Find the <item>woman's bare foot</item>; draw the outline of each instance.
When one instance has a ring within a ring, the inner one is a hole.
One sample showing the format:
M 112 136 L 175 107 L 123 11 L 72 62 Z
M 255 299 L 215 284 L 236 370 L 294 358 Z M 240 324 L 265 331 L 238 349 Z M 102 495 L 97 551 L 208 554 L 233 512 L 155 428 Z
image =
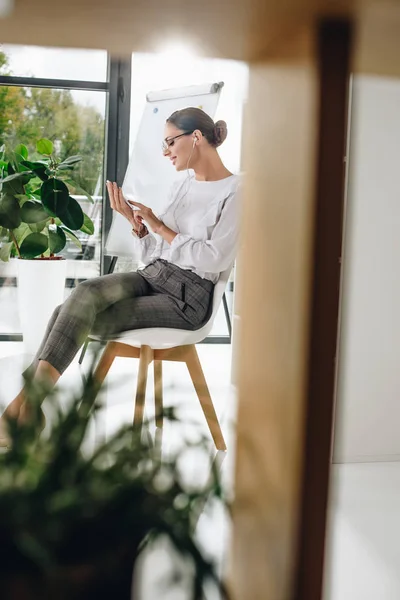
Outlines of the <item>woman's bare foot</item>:
M 9 417 L 10 418 L 17 418 L 19 414 L 21 408 L 25 400 L 25 396 L 21 391 L 20 393 L 7 407 L 3 413 L 3 414 L 0 420 L 5 416 Z
M 9 437 L 7 424 L 5 419 L 2 417 L 0 420 L 0 448 L 4 448 L 9 446 Z
M 7 407 L 0 419 L 0 447 L 8 447 L 10 442 L 8 431 L 7 418 L 13 419 L 17 419 L 21 425 L 32 419 L 32 409 L 26 399 L 26 392 L 25 387 L 12 402 Z M 48 362 L 40 360 L 38 366 L 34 375 L 33 380 L 41 384 L 45 389 L 44 398 L 47 392 L 49 392 L 59 379 L 60 373 Z M 43 430 L 45 425 L 45 417 L 42 411 L 42 421 L 43 425 L 40 430 Z
M 9 404 L 3 413 L 0 419 L 0 447 L 7 447 L 9 444 L 9 440 L 7 419 L 18 419 L 20 414 L 20 410 L 24 403 L 24 396 L 22 390 L 19 395 Z
M 18 417 L 18 423 L 22 425 L 29 422 L 33 420 L 33 411 L 31 407 L 26 401 L 21 407 Z M 46 421 L 44 413 L 40 406 L 40 432 L 44 429 Z
M 19 411 L 17 414 L 15 407 L 11 408 L 11 404 L 5 411 L 0 419 L 0 448 L 10 447 L 10 439 L 9 435 L 8 428 L 7 418 L 17 419 L 18 424 L 22 425 L 29 422 L 32 418 L 32 409 L 25 401 L 21 406 Z M 40 421 L 41 419 L 40 433 L 44 428 L 46 423 L 45 416 L 41 408 L 41 414 Z

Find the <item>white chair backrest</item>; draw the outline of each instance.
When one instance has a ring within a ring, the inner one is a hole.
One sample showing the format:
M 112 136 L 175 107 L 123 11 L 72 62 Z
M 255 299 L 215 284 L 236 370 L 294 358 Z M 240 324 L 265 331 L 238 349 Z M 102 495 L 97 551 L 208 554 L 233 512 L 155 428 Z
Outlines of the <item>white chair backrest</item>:
M 224 294 L 233 266 L 233 262 L 226 270 L 221 273 L 219 278 L 214 288 L 213 303 L 213 308 L 211 316 L 208 323 L 213 322 L 215 318 L 222 300 L 223 294 Z

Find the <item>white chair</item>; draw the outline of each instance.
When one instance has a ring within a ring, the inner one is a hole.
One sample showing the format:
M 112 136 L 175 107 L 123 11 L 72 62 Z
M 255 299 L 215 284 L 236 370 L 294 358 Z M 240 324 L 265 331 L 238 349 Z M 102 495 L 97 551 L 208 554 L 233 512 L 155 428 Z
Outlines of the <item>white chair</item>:
M 225 451 L 226 446 L 220 426 L 196 349 L 195 344 L 201 342 L 211 331 L 215 317 L 221 302 L 232 266 L 222 273 L 214 289 L 212 314 L 209 320 L 202 328 L 195 331 L 191 331 L 169 328 L 150 328 L 133 330 L 124 332 L 112 339 L 108 339 L 106 347 L 102 355 L 94 375 L 100 386 L 104 380 L 113 362 L 116 357 L 126 357 L 139 358 L 139 368 L 133 424 L 138 427 L 142 426 L 149 363 L 154 362 L 154 378 L 156 427 L 162 429 L 163 422 L 162 361 L 178 361 L 186 363 L 214 442 L 217 449 Z M 100 339 L 94 337 L 90 339 Z

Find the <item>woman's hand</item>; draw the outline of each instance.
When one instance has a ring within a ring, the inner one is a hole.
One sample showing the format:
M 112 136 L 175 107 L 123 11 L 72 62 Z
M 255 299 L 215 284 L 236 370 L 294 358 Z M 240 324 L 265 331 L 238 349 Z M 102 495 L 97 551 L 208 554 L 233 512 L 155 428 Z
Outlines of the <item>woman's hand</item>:
M 152 231 L 159 234 L 164 225 L 162 221 L 156 217 L 151 209 L 140 203 L 135 201 L 127 201 L 132 205 L 138 208 L 133 210 L 135 220 L 145 221 Z
M 140 235 L 145 229 L 145 225 L 142 223 L 143 219 L 133 211 L 127 203 L 122 193 L 122 189 L 118 187 L 117 183 L 108 181 L 106 183 L 110 201 L 111 208 L 123 216 L 129 221 L 136 233 Z

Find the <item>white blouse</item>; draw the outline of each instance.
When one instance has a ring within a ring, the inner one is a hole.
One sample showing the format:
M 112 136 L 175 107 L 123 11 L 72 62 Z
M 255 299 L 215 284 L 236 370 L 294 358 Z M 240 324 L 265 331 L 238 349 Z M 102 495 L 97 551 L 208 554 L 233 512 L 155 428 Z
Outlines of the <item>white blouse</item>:
M 233 263 L 237 248 L 239 228 L 239 189 L 240 177 L 233 175 L 219 181 L 197 181 L 194 176 L 178 182 L 172 186 L 166 209 L 159 217 L 165 225 L 178 233 L 170 245 L 160 236 L 150 233 L 142 238 L 136 238 L 141 250 L 141 261 L 146 265 L 158 259 L 164 259 L 182 268 L 191 270 L 201 277 L 216 282 L 220 273 L 228 268 Z

